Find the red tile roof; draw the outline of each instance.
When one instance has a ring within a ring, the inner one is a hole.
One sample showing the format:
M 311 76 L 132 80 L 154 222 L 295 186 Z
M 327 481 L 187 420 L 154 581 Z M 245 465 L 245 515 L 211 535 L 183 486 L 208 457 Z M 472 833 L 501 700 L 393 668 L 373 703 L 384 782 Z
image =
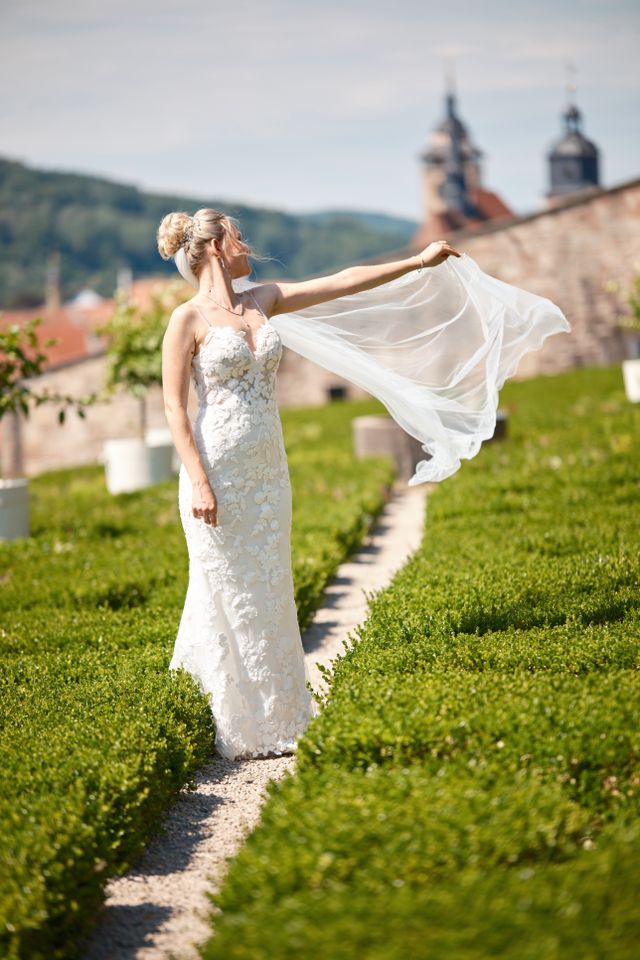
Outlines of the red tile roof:
M 56 345 L 41 349 L 48 354 L 48 361 L 43 365 L 43 369 L 49 369 L 63 363 L 102 353 L 104 349 L 104 339 L 95 333 L 96 328 L 109 319 L 115 307 L 115 298 L 106 298 L 94 304 L 76 305 L 72 300 L 55 307 L 42 306 L 16 310 L 7 310 L 0 312 L 0 330 L 15 324 L 22 326 L 33 317 L 42 317 L 43 321 L 36 329 L 39 343 L 43 344 L 46 338 L 55 337 L 59 341 Z M 169 281 L 165 278 L 154 276 L 133 281 L 131 293 L 132 298 L 143 310 L 151 304 L 151 294 L 164 288 Z M 190 289 L 185 283 L 185 300 Z
M 474 191 L 470 191 L 470 198 L 477 208 L 481 216 L 474 218 L 469 218 L 454 210 L 433 214 L 428 219 L 418 230 L 411 241 L 411 245 L 420 248 L 437 239 L 448 239 L 448 235 L 459 229 L 473 230 L 473 228 L 484 226 L 489 221 L 496 221 L 512 219 L 517 216 L 494 192 L 479 188 Z

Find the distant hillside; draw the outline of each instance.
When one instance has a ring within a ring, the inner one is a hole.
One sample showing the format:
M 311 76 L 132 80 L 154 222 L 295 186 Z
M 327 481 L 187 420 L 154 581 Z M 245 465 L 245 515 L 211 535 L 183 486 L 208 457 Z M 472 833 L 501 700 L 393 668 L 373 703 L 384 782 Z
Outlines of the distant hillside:
M 176 209 L 192 213 L 202 205 L 218 208 L 239 219 L 244 235 L 257 254 L 275 258 L 265 263 L 254 262 L 254 278 L 261 279 L 278 276 L 295 279 L 332 270 L 405 246 L 418 225 L 410 220 L 356 211 L 331 211 L 297 215 L 227 202 L 219 198 L 153 194 L 140 191 L 137 187 L 83 174 L 38 170 L 16 161 L 0 158 L 0 309 L 37 306 L 45 300 L 47 258 L 53 249 L 59 249 L 62 297 L 67 301 L 85 286 L 112 297 L 119 267 L 130 266 L 135 278 L 157 274 L 176 275 L 173 265 L 160 259 L 156 246 L 156 230 L 164 214 Z
M 365 212 L 353 210 L 330 210 L 328 211 L 321 211 L 305 214 L 304 218 L 310 222 L 318 224 L 338 219 L 348 219 L 360 222 L 363 225 L 377 232 L 384 232 L 409 239 L 417 229 L 419 224 L 413 220 L 380 213 Z

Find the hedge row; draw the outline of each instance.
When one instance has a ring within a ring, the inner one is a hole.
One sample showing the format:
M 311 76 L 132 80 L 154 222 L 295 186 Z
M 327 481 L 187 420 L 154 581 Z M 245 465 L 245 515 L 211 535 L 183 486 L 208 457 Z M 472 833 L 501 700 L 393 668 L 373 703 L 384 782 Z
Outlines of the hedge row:
M 0 544 L 2 673 L 0 687 L 2 721 L 0 817 L 4 827 L 0 841 L 0 954 L 12 958 L 66 960 L 81 955 L 80 941 L 96 920 L 108 877 L 126 872 L 160 824 L 163 812 L 183 787 L 193 788 L 195 770 L 210 756 L 215 730 L 207 702 L 190 676 L 167 671 L 188 578 L 187 550 L 179 520 L 176 479 L 137 493 L 109 496 L 101 468 L 86 467 L 52 473 L 31 479 L 32 535 L 28 539 Z M 336 406 L 329 410 L 283 411 L 295 504 L 293 547 L 295 588 L 300 621 L 304 624 L 319 603 L 324 584 L 382 508 L 392 476 L 390 463 L 372 459 L 365 470 L 351 455 L 350 418 L 380 408 L 369 402 Z
M 211 897 L 215 934 L 201 953 L 207 958 L 366 958 L 400 960 L 408 957 L 550 959 L 631 958 L 637 951 L 640 837 L 640 644 L 639 409 L 627 403 L 618 366 L 507 384 L 500 399 L 510 414 L 508 441 L 490 444 L 429 497 L 423 546 L 389 585 L 371 598 L 368 619 L 353 634 L 344 655 L 337 656 L 326 705 L 300 742 L 296 774 L 271 785 L 260 823 L 230 867 L 220 891 Z

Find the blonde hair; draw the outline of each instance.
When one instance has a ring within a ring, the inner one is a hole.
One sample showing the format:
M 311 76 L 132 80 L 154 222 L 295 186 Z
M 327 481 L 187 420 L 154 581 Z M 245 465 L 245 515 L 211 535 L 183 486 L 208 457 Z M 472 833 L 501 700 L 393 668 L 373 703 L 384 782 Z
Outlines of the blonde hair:
M 193 216 L 181 211 L 169 213 L 162 219 L 157 232 L 157 244 L 160 255 L 165 261 L 174 257 L 180 247 L 184 247 L 189 266 L 197 278 L 205 260 L 205 244 L 212 239 L 216 239 L 224 246 L 225 240 L 236 241 L 233 227 L 239 232 L 240 242 L 246 246 L 248 255 L 255 256 L 250 248 L 241 237 L 238 224 L 235 218 L 213 208 L 200 208 Z

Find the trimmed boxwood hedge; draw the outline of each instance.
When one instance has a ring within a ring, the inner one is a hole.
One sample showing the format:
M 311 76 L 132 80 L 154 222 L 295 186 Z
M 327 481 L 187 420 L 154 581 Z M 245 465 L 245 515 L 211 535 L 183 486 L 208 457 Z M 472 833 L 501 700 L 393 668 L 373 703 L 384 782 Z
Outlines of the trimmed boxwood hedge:
M 210 757 L 215 731 L 207 701 L 189 674 L 167 670 L 187 586 L 188 556 L 178 512 L 176 478 L 140 492 L 109 496 L 101 467 L 84 467 L 50 473 L 31 479 L 32 531 L 28 539 L 0 543 L 0 638 L 3 654 L 0 694 L 1 835 L 0 840 L 0 955 L 17 960 L 67 960 L 82 955 L 81 939 L 98 917 L 107 878 L 126 872 L 158 827 L 163 813 L 182 788 L 195 787 L 194 771 Z M 351 451 L 351 417 L 383 409 L 373 400 L 302 411 L 282 411 L 294 496 L 292 549 L 298 617 L 303 626 L 311 617 L 329 577 L 355 547 L 383 507 L 393 475 L 392 463 L 382 458 L 356 463 Z
M 345 652 L 337 657 L 325 706 L 300 741 L 296 773 L 270 785 L 261 820 L 229 868 L 220 890 L 210 898 L 215 933 L 201 951 L 204 958 L 366 958 L 446 957 L 450 960 L 493 957 L 545 960 L 635 957 L 640 932 L 638 859 L 640 855 L 640 642 L 639 407 L 627 403 L 618 365 L 506 384 L 500 401 L 510 414 L 508 440 L 486 444 L 476 458 L 429 495 L 423 545 L 386 588 L 371 595 L 368 619 L 351 634 Z

